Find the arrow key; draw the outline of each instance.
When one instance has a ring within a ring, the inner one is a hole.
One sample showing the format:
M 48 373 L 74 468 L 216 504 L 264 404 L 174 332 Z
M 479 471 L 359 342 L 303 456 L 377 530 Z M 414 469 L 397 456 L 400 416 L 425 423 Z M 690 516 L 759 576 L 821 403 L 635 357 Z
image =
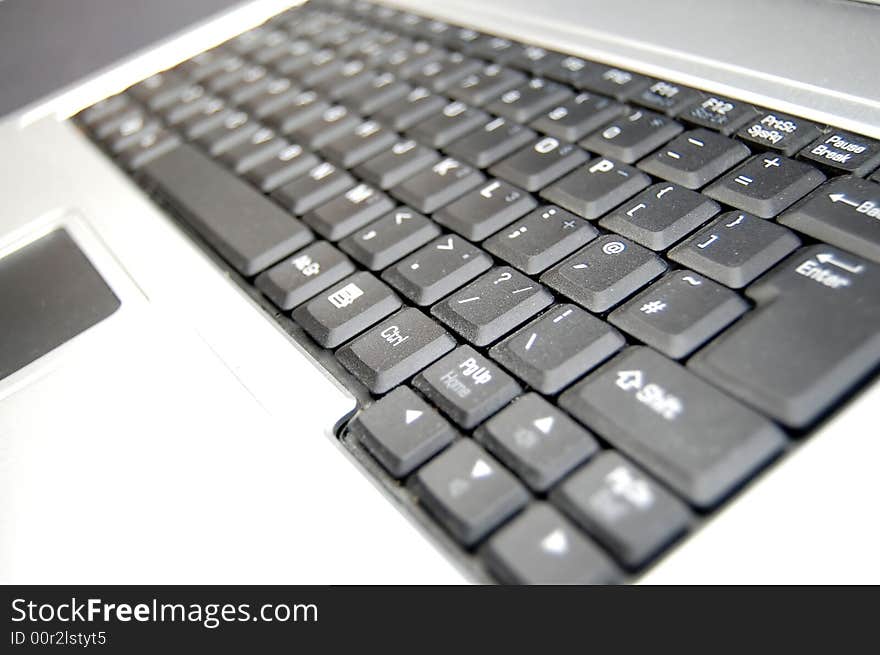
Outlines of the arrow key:
M 392 475 L 399 478 L 408 474 L 451 443 L 456 434 L 452 426 L 419 396 L 407 387 L 399 387 L 358 414 L 350 424 L 349 430 Z
M 534 392 L 521 397 L 482 426 L 475 435 L 477 439 L 516 473 L 536 492 L 546 491 L 565 475 L 598 450 L 598 445 L 595 439 L 569 417 Z
M 839 177 L 825 184 L 779 218 L 780 223 L 820 240 L 880 263 L 880 185 L 854 177 Z
M 339 247 L 372 271 L 376 271 L 384 268 L 432 239 L 440 233 L 439 228 L 431 221 L 422 215 L 406 207 L 399 207 L 340 242 Z

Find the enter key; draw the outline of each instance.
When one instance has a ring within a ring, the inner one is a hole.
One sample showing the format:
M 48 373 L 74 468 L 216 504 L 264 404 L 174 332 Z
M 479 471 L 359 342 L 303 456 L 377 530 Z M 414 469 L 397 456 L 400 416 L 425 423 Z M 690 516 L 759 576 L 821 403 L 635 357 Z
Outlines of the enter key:
M 807 427 L 828 411 L 880 363 L 880 266 L 832 247 L 818 244 L 798 251 L 746 290 L 748 296 L 758 303 L 756 309 L 691 359 L 688 365 L 695 372 L 781 422 L 793 428 Z

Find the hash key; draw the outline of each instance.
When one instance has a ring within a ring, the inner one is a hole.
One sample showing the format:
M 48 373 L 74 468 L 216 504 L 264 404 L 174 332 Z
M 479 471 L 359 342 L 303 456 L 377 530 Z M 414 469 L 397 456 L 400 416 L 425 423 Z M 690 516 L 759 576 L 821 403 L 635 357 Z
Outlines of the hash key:
M 615 584 L 623 575 L 606 553 L 548 504 L 544 503 L 534 503 L 489 540 L 483 552 L 490 568 L 505 584 Z
M 648 110 L 634 109 L 626 114 L 610 122 L 591 136 L 579 142 L 583 147 L 608 157 L 614 157 L 626 163 L 634 162 L 671 139 L 684 129 L 681 125 L 662 115 Z
M 386 268 L 390 264 L 425 244 L 439 234 L 440 230 L 434 222 L 406 207 L 399 207 L 340 242 L 339 247 L 369 269 L 374 271 Z
M 747 311 L 748 305 L 739 295 L 723 286 L 690 271 L 678 270 L 667 274 L 644 291 L 610 314 L 609 322 L 647 344 L 674 359 L 685 357 L 714 336 Z
M 698 193 L 666 182 L 653 185 L 600 221 L 601 226 L 629 238 L 638 243 L 656 251 L 664 250 L 707 221 L 720 211 L 720 205 Z
M 491 456 L 469 439 L 462 439 L 418 471 L 413 478 L 412 485 L 424 504 L 453 535 L 466 546 L 471 546 L 482 539 L 527 503 L 529 496 L 525 488 Z
M 769 153 L 756 155 L 703 190 L 705 194 L 719 201 L 751 213 L 763 218 L 771 218 L 820 185 L 826 179 L 824 174 L 809 164 Z
M 358 272 L 335 285 L 293 311 L 292 317 L 317 343 L 326 348 L 335 348 L 398 309 L 401 304 L 399 298 L 383 283 L 367 272 Z
M 509 228 L 490 237 L 483 245 L 490 252 L 527 274 L 536 274 L 583 246 L 598 235 L 597 230 L 586 221 L 558 207 L 546 205 L 536 209 L 520 220 L 512 224 Z
M 357 415 L 349 425 L 349 430 L 392 475 L 399 478 L 407 475 L 452 442 L 456 433 L 452 427 L 439 413 L 408 387 L 399 387 Z
M 666 270 L 666 263 L 652 252 L 621 237 L 606 235 L 595 240 L 559 264 L 550 269 L 541 276 L 541 281 L 589 310 L 598 313 L 606 311 L 649 283 Z
M 740 142 L 704 129 L 697 129 L 681 134 L 668 144 L 638 164 L 639 168 L 649 173 L 692 189 L 697 189 L 722 174 L 747 157 L 750 153 L 749 148 Z
M 392 389 L 455 347 L 455 340 L 437 323 L 415 308 L 404 308 L 345 345 L 336 352 L 338 360 L 373 393 L 382 394 Z
M 527 383 L 531 387 L 545 394 L 554 394 L 614 354 L 625 345 L 625 340 L 619 332 L 608 324 L 576 306 L 569 304 L 561 304 L 554 307 L 490 349 L 490 356 Z
M 743 287 L 783 259 L 800 245 L 800 241 L 793 232 L 773 222 L 760 219 L 744 212 L 726 212 L 689 238 L 669 251 L 669 258 L 727 286 L 736 289 Z
M 507 180 L 529 191 L 537 191 L 570 171 L 588 159 L 588 155 L 578 147 L 567 143 L 563 143 L 552 137 L 543 137 L 508 158 L 496 164 L 490 169 L 490 173 Z
M 552 302 L 553 296 L 542 286 L 509 267 L 499 267 L 489 271 L 464 288 L 433 307 L 432 314 L 444 322 L 470 342 L 478 346 L 488 345 L 533 316 Z
M 429 305 L 463 285 L 491 267 L 492 259 L 477 247 L 455 235 L 443 235 L 386 270 L 382 277 L 410 300 L 421 306 Z
M 598 444 L 592 436 L 564 413 L 535 393 L 529 393 L 519 398 L 481 426 L 475 434 L 478 441 L 500 459 L 533 489 L 538 492 L 545 491 L 598 450 Z
M 684 531 L 690 520 L 690 512 L 682 502 L 617 453 L 612 451 L 605 451 L 570 477 L 552 493 L 551 499 L 629 568 L 638 568 Z
M 536 203 L 532 196 L 505 182 L 498 180 L 491 180 L 487 184 L 472 191 L 438 211 L 434 215 L 434 220 L 472 241 L 480 241 L 524 214 L 535 207 Z
M 509 403 L 522 390 L 516 381 L 493 362 L 479 354 L 469 346 L 464 345 L 449 353 L 417 375 L 413 381 L 413 386 L 456 423 L 466 429 L 474 427 Z
M 607 158 L 594 159 L 586 165 L 580 167 L 541 191 L 540 195 L 547 200 L 590 220 L 595 219 L 650 185 L 651 179 L 645 174 L 632 167 Z
M 763 417 L 657 352 L 645 347 L 631 347 L 563 394 L 559 404 L 585 425 L 698 507 L 707 508 L 716 504 L 752 475 L 784 447 L 786 439 L 780 429 Z

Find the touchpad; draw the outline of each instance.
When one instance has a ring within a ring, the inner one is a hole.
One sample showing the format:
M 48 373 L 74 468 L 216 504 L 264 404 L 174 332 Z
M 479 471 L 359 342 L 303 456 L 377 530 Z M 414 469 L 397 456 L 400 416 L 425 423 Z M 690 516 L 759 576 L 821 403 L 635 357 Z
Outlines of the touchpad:
M 120 306 L 120 302 L 65 229 L 58 229 L 0 259 L 0 380 L 6 377 L 67 341 L 110 315 Z

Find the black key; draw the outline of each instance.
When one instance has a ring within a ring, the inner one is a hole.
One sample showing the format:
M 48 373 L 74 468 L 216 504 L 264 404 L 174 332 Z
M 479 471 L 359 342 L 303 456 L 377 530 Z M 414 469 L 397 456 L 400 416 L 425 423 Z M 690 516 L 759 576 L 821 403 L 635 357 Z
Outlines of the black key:
M 401 201 L 424 213 L 431 213 L 466 193 L 484 181 L 484 176 L 477 170 L 452 158 L 446 158 L 437 162 L 432 166 L 413 175 L 391 189 L 391 193 Z
M 608 157 L 616 158 L 626 163 L 632 163 L 667 142 L 683 130 L 680 124 L 658 113 L 640 109 L 634 109 L 608 123 L 594 134 L 579 142 L 583 147 Z
M 495 232 L 535 207 L 536 203 L 532 196 L 505 182 L 491 179 L 489 182 L 465 195 L 438 211 L 434 216 L 434 220 L 472 241 L 478 241 Z
M 440 231 L 436 224 L 420 214 L 405 207 L 396 209 L 340 242 L 339 247 L 363 265 L 374 271 L 382 269 L 425 244 L 438 235 Z
M 469 74 L 448 89 L 448 94 L 452 97 L 473 106 L 482 106 L 508 90 L 525 82 L 526 78 L 521 72 L 505 68 L 497 64 L 491 64 L 479 70 Z
M 243 64 L 243 60 L 239 57 L 220 48 L 217 48 L 201 53 L 182 63 L 179 67 L 193 82 L 199 82 L 224 71 L 234 70 Z
M 688 370 L 646 347 L 631 347 L 561 396 L 560 404 L 588 427 L 695 505 L 704 508 L 713 506 L 745 481 L 784 447 L 787 438 L 775 425 L 694 375 Z
M 499 117 L 488 122 L 479 130 L 472 131 L 464 137 L 449 145 L 445 150 L 450 154 L 479 168 L 485 168 L 519 149 L 531 141 L 536 136 L 532 130 Z
M 436 162 L 441 158 L 437 152 L 420 145 L 414 140 L 408 139 L 395 142 L 385 153 L 376 156 L 359 165 L 355 169 L 355 174 L 385 190 L 395 186 Z
M 505 179 L 529 191 L 536 191 L 544 187 L 589 159 L 588 155 L 575 145 L 560 142 L 552 137 L 543 137 L 509 157 L 494 165 L 490 170 L 492 174 Z
M 763 220 L 743 212 L 727 212 L 685 241 L 668 252 L 668 256 L 675 261 L 732 288 L 743 287 L 780 261 L 800 245 L 800 240 L 791 231 L 772 222 Z
M 555 67 L 561 60 L 565 58 L 565 55 L 535 46 L 524 46 L 508 60 L 509 65 L 526 71 L 534 75 L 540 75 L 544 71 Z
M 475 438 L 510 468 L 536 492 L 546 491 L 568 473 L 598 450 L 598 444 L 590 434 L 562 412 L 535 393 L 529 393 L 519 398 L 481 426 L 475 434 Z
M 312 168 L 305 174 L 287 183 L 275 190 L 272 194 L 274 198 L 293 213 L 303 215 L 331 199 L 337 195 L 346 191 L 354 185 L 354 179 L 349 175 L 328 162 L 323 162 Z
M 630 166 L 605 158 L 593 160 L 541 191 L 540 196 L 587 219 L 595 219 L 650 185 L 651 181 L 647 175 Z
M 397 131 L 403 131 L 424 120 L 443 108 L 448 103 L 443 97 L 433 94 L 424 87 L 416 87 L 408 92 L 405 96 L 386 105 L 375 114 L 374 118 Z
M 629 568 L 637 568 L 645 563 L 687 529 L 691 514 L 683 503 L 614 451 L 606 451 L 594 459 L 563 483 L 552 495 L 552 500 Z
M 489 354 L 533 388 L 545 394 L 554 394 L 614 354 L 625 345 L 624 337 L 611 326 L 574 305 L 564 304 L 556 306 L 492 348 Z
M 779 222 L 817 239 L 880 263 L 880 185 L 853 177 L 840 177 L 830 181 L 816 190 L 803 201 L 779 217 Z
M 93 124 L 92 131 L 95 137 L 100 140 L 108 140 L 115 137 L 129 136 L 141 130 L 150 120 L 143 108 L 132 106 L 124 110 L 113 114 Z
M 718 131 L 725 135 L 730 135 L 737 131 L 743 124 L 758 116 L 758 110 L 751 105 L 719 96 L 710 95 L 695 102 L 679 113 L 676 118 L 698 126 Z
M 279 106 L 264 117 L 265 122 L 278 128 L 280 132 L 288 134 L 318 118 L 330 107 L 329 103 L 322 99 L 313 91 L 304 91 L 297 94 L 287 102 Z
M 76 116 L 76 120 L 83 125 L 90 127 L 112 116 L 128 109 L 132 107 L 132 101 L 124 94 L 119 94 L 97 102 L 81 112 Z
M 213 156 L 218 157 L 233 148 L 247 141 L 256 132 L 260 129 L 260 125 L 250 120 L 247 114 L 243 112 L 232 112 L 226 116 L 220 124 L 202 134 L 202 135 L 194 141 Z
M 269 160 L 255 166 L 245 174 L 247 178 L 267 193 L 305 173 L 311 168 L 319 164 L 320 160 L 313 154 L 306 151 L 298 144 L 292 144 L 285 147 Z
M 400 299 L 383 283 L 368 272 L 359 272 L 343 280 L 293 311 L 292 317 L 312 338 L 325 348 L 334 348 L 343 343 L 400 308 L 401 304 Z
M 731 328 L 689 361 L 689 365 L 697 373 L 787 425 L 798 428 L 807 426 L 831 408 L 847 391 L 880 362 L 880 267 L 848 253 L 825 245 L 817 245 L 797 252 L 748 289 L 746 294 L 759 305 L 748 317 Z
M 232 168 L 237 174 L 241 175 L 251 170 L 255 167 L 275 157 L 290 145 L 285 140 L 276 136 L 272 129 L 263 127 L 253 132 L 247 140 L 228 150 L 222 155 L 221 160 Z
M 598 235 L 598 231 L 585 221 L 560 208 L 552 206 L 544 206 L 536 209 L 507 229 L 489 238 L 483 245 L 488 251 L 527 274 L 536 274 L 583 246 Z
M 664 250 L 706 222 L 720 211 L 720 206 L 700 194 L 670 183 L 662 182 L 651 187 L 626 203 L 600 221 L 600 226 L 618 233 L 653 250 Z
M 316 48 L 308 41 L 304 39 L 296 39 L 280 49 L 280 51 L 274 52 L 267 56 L 269 60 L 263 63 L 271 64 L 273 68 L 283 75 L 291 74 L 304 68 L 307 64 L 309 60 L 309 56 L 315 52 Z
M 487 105 L 486 109 L 490 112 L 504 117 L 519 123 L 526 123 L 541 113 L 573 96 L 572 92 L 560 84 L 539 78 L 533 78 L 528 82 L 506 92 L 497 100 Z
M 353 59 L 345 62 L 338 71 L 315 86 L 317 90 L 335 101 L 366 86 L 376 74 L 373 70 L 367 68 L 367 64 L 363 60 Z
M 321 150 L 327 159 L 346 168 L 351 168 L 389 149 L 397 140 L 397 135 L 375 121 L 370 120 L 363 122 L 353 130 L 346 133 L 325 145 Z
M 349 430 L 392 475 L 398 478 L 404 477 L 451 443 L 456 434 L 452 426 L 420 397 L 407 387 L 399 387 L 358 414 L 349 425 Z
M 775 112 L 765 112 L 742 126 L 737 133 L 738 137 L 756 145 L 761 148 L 765 148 L 779 152 L 787 156 L 791 156 L 815 139 L 822 133 L 818 125 L 800 118 Z
M 728 170 L 743 160 L 750 154 L 750 150 L 743 144 L 705 129 L 684 132 L 660 150 L 638 163 L 638 167 L 654 175 L 692 189 L 697 189 Z
M 322 49 L 306 55 L 306 61 L 301 65 L 297 64 L 295 68 L 283 62 L 276 67 L 279 72 L 286 75 L 293 75 L 307 88 L 316 87 L 319 83 L 340 71 L 344 64 L 344 60 L 331 49 Z
M 871 172 L 880 165 L 880 141 L 840 130 L 832 130 L 818 138 L 800 153 L 802 157 L 809 159 L 835 171 L 848 173 L 859 176 L 864 176 Z
M 137 170 L 149 162 L 159 157 L 179 145 L 181 141 L 178 136 L 161 128 L 153 130 L 142 132 L 137 140 L 126 147 L 119 155 L 119 160 L 123 165 L 132 170 Z
M 587 67 L 593 65 L 582 59 L 574 56 L 568 56 L 558 59 L 550 66 L 545 68 L 542 74 L 551 79 L 569 85 L 573 85 L 574 81 L 580 76 Z
M 516 53 L 516 44 L 508 39 L 487 35 L 483 35 L 474 43 L 469 48 L 469 52 L 473 56 L 497 62 L 503 62 L 507 60 Z
M 381 66 L 386 69 L 402 77 L 406 78 L 413 75 L 428 63 L 442 59 L 446 52 L 425 41 L 418 41 L 410 44 L 403 44 L 381 58 Z
M 542 503 L 535 503 L 490 539 L 484 551 L 489 568 L 504 582 L 515 584 L 614 584 L 622 577 L 622 573 L 605 553 L 551 507 Z
M 474 427 L 509 403 L 522 389 L 512 378 L 493 362 L 487 359 L 465 344 L 449 353 L 417 375 L 413 381 L 413 386 L 456 423 L 465 429 Z
M 126 94 L 135 98 L 153 111 L 159 110 L 173 101 L 175 92 L 187 85 L 183 77 L 171 69 L 153 75 L 127 89 Z
M 361 122 L 361 118 L 351 113 L 344 105 L 334 105 L 324 110 L 320 116 L 294 130 L 290 133 L 293 139 L 310 149 L 318 149 L 354 130 Z
M 223 122 L 227 116 L 231 115 L 234 111 L 225 106 L 221 100 L 212 97 L 212 100 L 201 106 L 198 111 L 189 115 L 175 126 L 178 131 L 183 133 L 186 139 L 194 140 Z
M 235 268 L 243 275 L 252 276 L 311 241 L 313 237 L 308 229 L 245 182 L 189 145 L 183 144 L 146 164 L 142 169 L 150 185 L 183 216 L 185 220 Z
M 448 325 L 471 343 L 480 346 L 485 346 L 501 337 L 551 304 L 553 297 L 545 288 L 509 267 L 499 267 L 489 271 L 464 288 L 453 294 L 433 307 L 431 313 Z
M 651 109 L 665 113 L 670 116 L 675 116 L 686 107 L 702 100 L 704 95 L 694 89 L 682 86 L 668 81 L 654 80 L 651 85 L 638 93 L 629 95 L 627 100 Z
M 676 359 L 685 357 L 724 329 L 748 310 L 748 304 L 736 293 L 696 273 L 684 269 L 667 274 L 644 291 L 610 314 L 608 320 L 619 328 L 670 357 Z
M 703 192 L 714 199 L 764 218 L 771 218 L 817 187 L 826 179 L 824 174 L 809 164 L 768 153 L 750 159 L 706 188 Z
M 449 48 L 463 52 L 470 53 L 472 48 L 479 42 L 481 35 L 477 32 L 468 28 L 458 28 L 453 26 L 451 30 L 447 32 L 444 38 L 444 42 Z
M 340 97 L 340 101 L 351 107 L 354 112 L 365 115 L 372 115 L 391 103 L 401 99 L 407 95 L 411 89 L 409 85 L 401 81 L 392 73 L 382 72 L 373 77 L 366 85 L 352 89 Z
M 304 302 L 354 271 L 354 267 L 348 258 L 326 242 L 319 241 L 300 251 L 259 275 L 254 284 L 281 309 L 288 310 Z
M 616 305 L 664 272 L 666 268 L 665 262 L 652 252 L 621 237 L 606 235 L 595 240 L 573 255 L 544 273 L 540 278 L 542 282 L 593 312 L 601 313 Z
M 551 109 L 531 123 L 532 127 L 550 136 L 570 142 L 575 142 L 625 111 L 625 106 L 599 95 L 583 92 L 566 102 Z
M 175 126 L 200 113 L 210 109 L 219 110 L 225 105 L 221 99 L 207 94 L 200 85 L 191 85 L 186 91 L 181 93 L 176 103 L 158 112 L 165 123 L 169 126 Z
M 495 460 L 469 439 L 462 439 L 417 472 L 413 481 L 414 488 L 424 504 L 454 537 L 467 546 L 474 545 L 527 503 L 529 496 L 524 487 Z
M 620 100 L 632 98 L 651 85 L 651 80 L 644 76 L 627 71 L 594 63 L 590 63 L 577 77 L 575 84 L 578 88 L 585 89 Z
M 378 394 L 387 392 L 454 348 L 455 340 L 437 323 L 416 309 L 405 308 L 336 351 L 341 363 L 361 381 L 372 392 Z
M 443 93 L 454 84 L 469 74 L 478 71 L 482 64 L 479 60 L 470 58 L 458 52 L 451 52 L 436 60 L 430 62 L 421 67 L 412 78 L 415 83 L 429 88 L 436 93 Z
M 347 191 L 310 211 L 303 216 L 303 221 L 324 237 L 333 241 L 339 240 L 383 215 L 394 207 L 393 201 L 385 194 L 362 182 Z
M 455 235 L 444 235 L 417 251 L 394 266 L 385 271 L 382 277 L 400 292 L 418 305 L 429 305 L 468 282 L 491 267 L 492 259 L 478 248 Z
M 455 101 L 443 107 L 441 111 L 421 122 L 407 131 L 407 135 L 436 148 L 441 148 L 470 132 L 486 122 L 488 115 L 483 111 L 472 108 L 460 101 Z
M 245 68 L 234 84 L 223 90 L 222 95 L 227 98 L 230 103 L 234 105 L 239 105 L 251 98 L 257 96 L 265 89 L 271 78 L 266 68 L 256 65 Z

